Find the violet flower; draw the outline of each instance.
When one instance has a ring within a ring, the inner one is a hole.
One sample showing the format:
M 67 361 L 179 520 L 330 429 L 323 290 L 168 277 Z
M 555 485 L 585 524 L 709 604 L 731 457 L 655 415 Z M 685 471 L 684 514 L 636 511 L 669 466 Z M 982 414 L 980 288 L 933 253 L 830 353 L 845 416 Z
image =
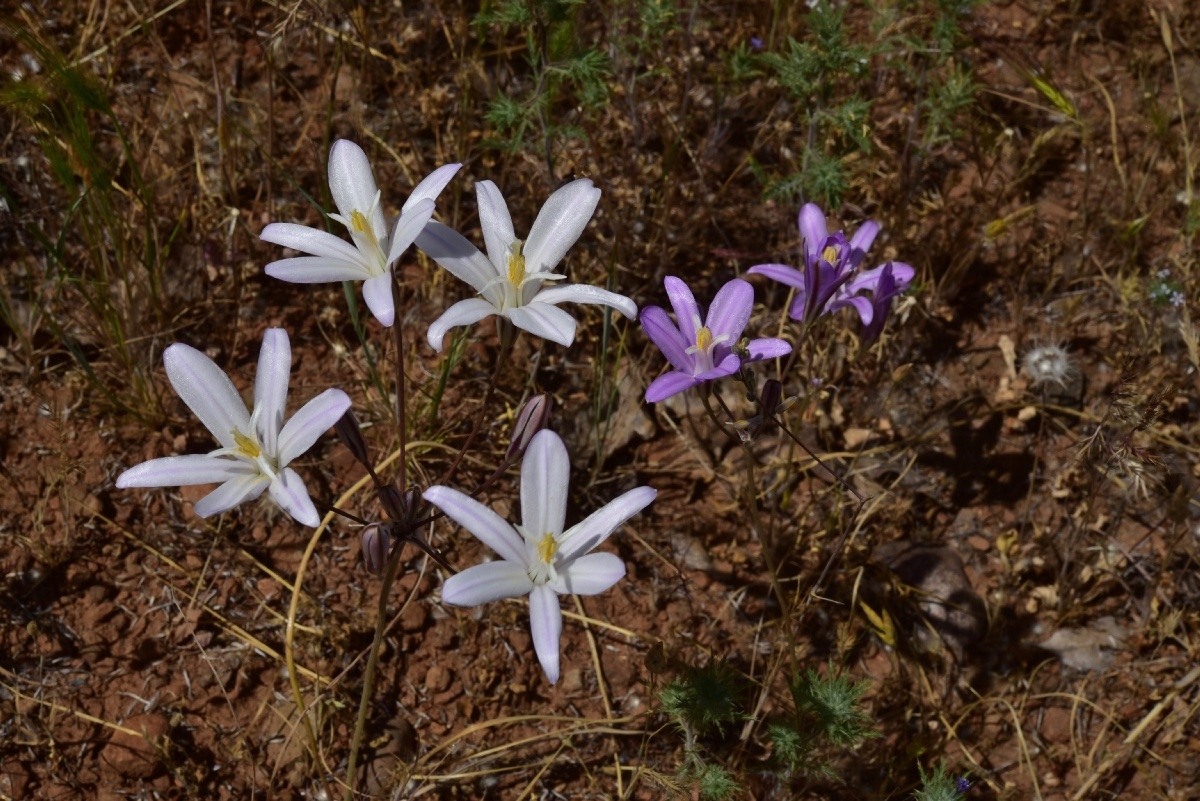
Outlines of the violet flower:
M 272 262 L 264 268 L 268 275 L 293 283 L 322 283 L 348 280 L 363 281 L 364 299 L 373 316 L 386 328 L 394 324 L 395 312 L 391 283 L 391 266 L 414 241 L 434 213 L 434 200 L 459 169 L 461 164 L 449 164 L 437 169 L 414 188 L 389 236 L 381 200 L 367 156 L 358 145 L 348 140 L 339 140 L 334 143 L 329 156 L 328 174 L 330 190 L 339 213 L 328 216 L 346 227 L 351 234 L 353 246 L 330 233 L 298 224 L 274 223 L 267 225 L 260 234 L 260 239 L 314 255 L 288 258 Z
M 480 180 L 476 185 L 480 222 L 487 252 L 486 256 L 467 239 L 447 226 L 432 220 L 415 240 L 418 247 L 453 275 L 471 285 L 479 295 L 453 304 L 428 328 L 427 341 L 438 352 L 449 328 L 472 324 L 494 314 L 502 315 L 520 328 L 567 347 L 573 342 L 577 321 L 556 305 L 563 302 L 598 304 L 612 307 L 631 319 L 637 315 L 637 306 L 627 297 L 589 285 L 543 286 L 548 282 L 566 278 L 553 272 L 570 247 L 576 242 L 593 215 L 602 192 L 587 179 L 578 179 L 556 190 L 543 205 L 526 240 L 517 239 L 506 202 L 494 182 Z
M 733 279 L 724 285 L 713 300 L 706 319 L 702 323 L 699 307 L 687 285 L 677 277 L 668 276 L 664 282 L 677 322 L 672 323 L 665 310 L 655 306 L 644 307 L 639 319 L 648 337 L 664 354 L 674 369 L 654 380 L 646 390 L 646 402 L 655 403 L 705 382 L 737 373 L 743 362 L 780 357 L 791 352 L 790 344 L 780 339 L 763 338 L 746 341 L 739 339 L 751 316 L 754 289 L 745 280 Z
M 843 232 L 828 233 L 824 214 L 818 206 L 808 202 L 799 213 L 799 225 L 805 262 L 803 270 L 781 264 L 761 264 L 748 269 L 748 273 L 764 275 L 794 288 L 796 292 L 790 311 L 791 318 L 810 324 L 820 316 L 850 305 L 858 311 L 865 327 L 864 338 L 873 339 L 881 331 L 892 297 L 903 292 L 914 277 L 914 269 L 908 264 L 893 261 L 884 284 L 884 267 L 859 273 L 859 269 L 880 229 L 878 222 L 866 221 L 848 241 Z M 872 291 L 873 301 L 857 297 L 861 291 Z
M 475 565 L 445 580 L 441 600 L 451 605 L 472 606 L 503 599 L 529 595 L 532 638 L 538 659 L 551 685 L 559 679 L 562 617 L 557 594 L 595 595 L 609 589 L 626 574 L 625 564 L 613 553 L 589 553 L 629 519 L 655 499 L 656 489 L 642 486 L 625 493 L 564 532 L 571 463 L 564 445 L 556 433 L 547 429 L 535 434 L 523 458 L 521 473 L 522 525 L 512 526 L 492 510 L 459 490 L 437 485 L 426 490 L 423 497 L 501 556 L 501 560 Z
M 181 455 L 150 460 L 126 470 L 116 479 L 117 488 L 184 486 L 214 483 L 222 485 L 195 503 L 194 510 L 201 518 L 224 512 L 269 490 L 270 497 L 286 512 L 303 525 L 316 527 L 321 520 L 299 475 L 287 465 L 308 450 L 322 434 L 337 422 L 350 407 L 350 399 L 341 389 L 329 389 L 306 404 L 284 424 L 291 359 L 289 338 L 284 329 L 269 329 L 265 332 L 256 375 L 254 408 L 251 414 L 229 377 L 208 356 L 185 344 L 175 343 L 163 352 L 167 375 L 175 391 L 223 447 L 206 454 Z

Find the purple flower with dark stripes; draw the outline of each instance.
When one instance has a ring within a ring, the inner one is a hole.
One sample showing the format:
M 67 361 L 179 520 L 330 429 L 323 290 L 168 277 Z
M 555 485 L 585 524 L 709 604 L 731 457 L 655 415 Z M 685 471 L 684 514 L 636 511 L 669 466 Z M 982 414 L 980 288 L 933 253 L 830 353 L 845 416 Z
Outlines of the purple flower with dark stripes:
M 864 340 L 872 340 L 881 333 L 893 297 L 904 292 L 916 273 L 910 264 L 891 262 L 872 270 L 858 272 L 880 228 L 878 222 L 866 221 L 849 240 L 842 231 L 828 234 L 824 213 L 817 205 L 810 203 L 803 206 L 799 215 L 799 226 L 805 259 L 803 270 L 781 264 L 761 264 L 748 269 L 749 274 L 761 274 L 795 288 L 796 292 L 789 314 L 792 318 L 810 325 L 817 317 L 851 305 L 859 314 L 864 326 Z M 873 295 L 870 300 L 860 295 L 868 291 Z
M 743 341 L 741 335 L 749 320 L 753 304 L 753 287 L 742 279 L 732 279 L 719 290 L 711 305 L 707 317 L 702 321 L 699 307 L 687 285 L 679 278 L 667 276 L 665 285 L 677 322 L 672 323 L 666 311 L 652 305 L 641 310 L 640 321 L 648 337 L 664 354 L 674 369 L 654 380 L 646 390 L 646 402 L 658 402 L 702 383 L 734 374 L 740 369 L 743 362 L 780 357 L 792 352 L 790 344 L 780 339 L 765 338 Z

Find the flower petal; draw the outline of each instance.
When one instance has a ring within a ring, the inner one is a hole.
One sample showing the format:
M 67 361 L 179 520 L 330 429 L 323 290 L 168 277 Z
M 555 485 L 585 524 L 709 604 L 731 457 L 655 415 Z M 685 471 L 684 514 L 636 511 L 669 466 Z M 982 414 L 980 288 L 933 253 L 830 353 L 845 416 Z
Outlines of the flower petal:
M 478 292 L 482 292 L 489 282 L 497 277 L 496 269 L 484 254 L 460 234 L 442 223 L 431 220 L 415 240 L 418 248 L 457 278 L 469 284 Z
M 236 459 L 217 457 L 206 454 L 190 454 L 153 459 L 135 466 L 123 472 L 116 480 L 116 487 L 122 489 L 138 487 L 164 487 L 189 486 L 224 482 L 239 475 L 258 474 L 248 463 Z
M 249 473 L 228 480 L 216 489 L 194 504 L 194 512 L 202 518 L 222 513 L 239 505 L 244 502 L 258 498 L 267 488 L 271 480 L 260 473 Z
M 248 434 L 250 415 L 244 402 L 229 378 L 212 360 L 196 349 L 181 343 L 175 343 L 164 351 L 164 361 L 168 378 L 179 396 L 223 447 L 237 448 L 233 434 L 234 429 Z
M 613 531 L 652 502 L 658 492 L 650 487 L 639 487 L 625 493 L 594 512 L 583 521 L 570 529 L 560 538 L 556 563 L 566 566 L 574 559 L 590 551 L 610 536 Z
M 693 294 L 688 286 L 680 279 L 674 276 L 668 276 L 663 280 L 671 304 L 675 314 L 679 330 L 689 346 L 695 344 L 697 339 L 697 328 L 696 321 L 703 320 Z
M 254 409 L 257 440 L 267 454 L 277 454 L 279 434 L 284 422 L 291 365 L 290 343 L 286 330 L 279 328 L 272 328 L 265 331 L 256 374 Z M 280 464 L 285 464 L 290 460 L 285 460 Z
M 504 313 L 514 324 L 523 329 L 543 338 L 567 347 L 573 343 L 577 323 L 569 314 L 555 306 L 539 302 L 533 302 L 527 305 L 513 308 Z
M 691 375 L 696 359 L 687 350 L 690 345 L 671 321 L 664 309 L 654 306 L 643 307 L 640 313 L 640 322 L 647 336 L 659 349 L 675 369 Z
M 824 212 L 814 203 L 806 203 L 799 212 L 798 225 L 804 249 L 809 259 L 818 256 L 828 233 Z
M 880 230 L 880 224 L 872 220 L 868 220 L 861 225 L 849 242 L 850 253 L 848 259 L 849 267 L 856 269 L 861 264 Z
M 331 148 L 328 168 L 329 188 L 341 216 L 349 220 L 353 211 L 357 211 L 366 216 L 372 227 L 376 240 L 383 241 L 387 235 L 386 222 L 381 205 L 375 202 L 378 192 L 369 160 L 360 146 L 348 140 L 337 140 Z
M 534 586 L 524 567 L 517 563 L 503 560 L 476 565 L 446 579 L 442 587 L 441 596 L 444 603 L 459 606 L 474 606 L 507 598 L 520 597 L 530 593 Z
M 741 360 L 736 354 L 729 352 L 720 358 L 716 365 L 711 369 L 695 376 L 698 381 L 708 381 L 731 375 L 739 370 L 741 366 Z
M 499 275 L 507 275 L 507 262 L 509 245 L 517 239 L 513 227 L 507 204 L 497 186 L 492 181 L 485 180 L 475 183 L 478 206 L 478 212 L 488 257 Z
M 771 279 L 792 287 L 799 288 L 805 288 L 805 276 L 802 271 L 790 266 L 781 264 L 760 264 L 748 269 L 746 273 L 764 275 Z
M 402 208 L 402 215 L 407 212 L 418 203 L 426 199 L 436 201 L 439 194 L 461 168 L 461 163 L 451 163 L 438 168 L 425 178 L 414 188 L 409 198 Z
M 601 195 L 601 190 L 595 188 L 589 179 L 578 179 L 562 187 L 553 193 L 542 207 L 530 231 L 524 250 L 527 272 L 550 272 L 563 258 L 570 247 L 577 241 L 593 215 Z
M 521 468 L 521 493 L 522 526 L 529 535 L 540 541 L 544 534 L 550 533 L 557 539 L 563 533 L 569 486 L 570 462 L 566 448 L 559 436 L 551 430 L 545 428 L 534 436 L 523 458 Z
M 311 448 L 318 438 L 336 423 L 350 407 L 351 401 L 345 392 L 339 389 L 328 389 L 309 401 L 284 425 L 279 435 L 277 457 L 280 466 L 285 466 Z
M 874 318 L 874 306 L 871 300 L 864 296 L 858 296 L 854 297 L 844 298 L 829 303 L 829 310 L 831 313 L 847 306 L 853 307 L 858 313 L 864 326 L 869 326 Z
M 577 284 L 573 285 L 556 285 L 543 287 L 533 298 L 533 302 L 540 302 L 553 305 L 565 302 L 610 306 L 620 312 L 628 319 L 635 319 L 637 315 L 637 306 L 632 300 L 620 294 L 589 285 Z
M 498 312 L 490 302 L 478 297 L 461 301 L 453 305 L 442 314 L 429 328 L 427 334 L 427 340 L 431 348 L 438 352 L 442 351 L 444 335 L 453 327 L 470 325 Z
M 750 356 L 749 361 L 776 358 L 789 354 L 792 350 L 791 344 L 784 340 L 773 338 L 758 338 L 750 341 L 748 345 Z
M 556 684 L 560 674 L 560 646 L 562 627 L 562 615 L 557 594 L 547 585 L 534 585 L 529 597 L 531 622 L 531 632 L 536 654 L 550 684 Z
M 371 273 L 366 266 L 359 262 L 353 262 L 322 257 L 293 257 L 269 263 L 265 268 L 265 273 L 277 279 L 294 283 L 325 283 L 349 280 L 356 281 L 364 281 L 371 277 Z
M 559 572 L 558 580 L 549 584 L 557 594 L 595 595 L 607 590 L 617 583 L 626 573 L 625 563 L 617 555 L 610 553 L 593 553 L 578 557 L 570 565 Z
M 731 345 L 736 343 L 749 320 L 753 305 L 753 289 L 748 282 L 735 278 L 726 283 L 718 292 L 711 305 L 707 316 L 706 325 L 714 337 L 728 334 Z
M 445 514 L 506 560 L 525 570 L 529 563 L 524 540 L 512 526 L 492 510 L 464 493 L 446 486 L 432 486 L 422 494 L 425 500 L 441 509 Z
M 260 235 L 261 240 L 313 255 L 336 261 L 344 261 L 362 265 L 366 270 L 366 264 L 360 251 L 351 244 L 330 233 L 306 226 L 290 223 L 272 223 L 264 227 Z
M 320 523 L 320 517 L 300 476 L 292 468 L 285 468 L 269 485 L 270 496 L 280 508 L 302 525 L 316 528 Z
M 671 371 L 657 378 L 648 386 L 645 396 L 646 402 L 656 403 L 694 387 L 702 382 L 688 372 Z
M 364 300 L 368 308 L 379 323 L 385 327 L 391 327 L 395 320 L 395 309 L 392 288 L 392 274 L 390 268 L 381 275 L 374 276 L 365 281 L 363 285 Z
M 434 213 L 434 201 L 430 199 L 424 199 L 410 207 L 406 203 L 406 209 L 397 220 L 392 235 L 386 265 L 391 266 L 413 242 L 422 231 Z

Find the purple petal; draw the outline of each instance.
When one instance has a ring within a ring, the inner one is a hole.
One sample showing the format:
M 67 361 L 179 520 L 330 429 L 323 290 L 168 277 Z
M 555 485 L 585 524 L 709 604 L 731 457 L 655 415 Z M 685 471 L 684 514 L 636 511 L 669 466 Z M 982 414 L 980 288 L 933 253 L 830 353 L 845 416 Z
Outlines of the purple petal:
M 425 500 L 441 509 L 449 517 L 506 560 L 525 570 L 528 565 L 528 558 L 523 538 L 511 525 L 491 509 L 462 492 L 445 486 L 432 486 L 422 494 Z
M 697 321 L 703 320 L 699 307 L 689 287 L 680 279 L 674 276 L 667 276 L 664 281 L 669 300 L 675 313 L 679 330 L 689 346 L 696 343 L 697 335 Z
M 873 242 L 880 230 L 880 225 L 872 220 L 868 220 L 857 230 L 849 242 L 850 252 L 848 259 L 848 265 L 856 270 L 864 259 Z
M 713 369 L 706 371 L 694 377 L 699 381 L 708 381 L 724 377 L 731 375 L 739 370 L 741 366 L 741 362 L 740 357 L 732 353 L 728 353 L 720 359 Z
M 540 541 L 544 534 L 549 533 L 557 538 L 563 533 L 569 489 L 570 463 L 566 448 L 559 436 L 551 430 L 545 428 L 534 436 L 523 458 L 521 468 L 521 492 L 522 526 L 535 540 Z
M 805 252 L 809 258 L 819 255 L 825 239 L 828 235 L 826 221 L 824 213 L 816 204 L 808 203 L 803 206 L 799 213 L 798 224 Z
M 530 593 L 534 586 L 523 566 L 510 561 L 496 561 L 475 565 L 445 580 L 441 594 L 443 603 L 459 606 L 474 606 L 507 598 L 516 598 Z
M 647 389 L 645 396 L 646 402 L 656 403 L 687 390 L 703 382 L 688 372 L 671 371 L 654 380 Z
M 853 307 L 858 313 L 864 326 L 870 326 L 874 315 L 874 307 L 871 300 L 863 296 L 857 296 L 837 300 L 829 304 L 829 308 L 830 312 L 836 311 L 847 306 Z
M 299 475 L 292 468 L 285 468 L 269 486 L 270 495 L 277 505 L 298 522 L 305 526 L 314 527 L 320 525 L 320 517 Z
M 654 306 L 643 307 L 640 316 L 640 322 L 647 336 L 675 368 L 690 375 L 694 367 L 694 357 L 686 351 L 690 345 L 671 321 L 664 309 Z
M 781 339 L 771 338 L 758 338 L 750 341 L 748 347 L 750 355 L 749 361 L 755 361 L 782 357 L 790 353 L 792 349 L 791 344 Z
M 594 512 L 581 522 L 570 529 L 559 539 L 556 563 L 566 566 L 574 559 L 592 550 L 606 539 L 620 526 L 651 503 L 658 492 L 650 487 L 640 487 L 625 493 Z
M 560 594 L 595 595 L 610 589 L 626 574 L 625 563 L 613 553 L 594 553 L 581 556 L 573 561 L 570 565 L 559 572 L 558 579 L 550 585 L 555 592 Z
M 562 628 L 562 615 L 557 594 L 547 585 L 535 585 L 529 595 L 531 622 L 531 632 L 536 654 L 550 684 L 556 684 L 560 674 L 560 644 Z
M 803 272 L 791 266 L 780 264 L 761 264 L 750 268 L 746 273 L 764 275 L 771 279 L 792 287 L 801 288 L 805 287 L 805 276 Z
M 707 318 L 706 325 L 714 337 L 728 334 L 731 344 L 736 343 L 749 320 L 753 305 L 753 289 L 749 283 L 740 279 L 732 279 L 719 290 L 710 307 Z

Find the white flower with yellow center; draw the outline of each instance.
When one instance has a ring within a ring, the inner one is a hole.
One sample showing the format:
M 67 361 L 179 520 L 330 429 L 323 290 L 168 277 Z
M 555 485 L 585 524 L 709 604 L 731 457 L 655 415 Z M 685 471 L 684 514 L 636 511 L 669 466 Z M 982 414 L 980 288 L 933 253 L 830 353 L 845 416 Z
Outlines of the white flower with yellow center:
M 302 524 L 316 527 L 321 520 L 299 475 L 287 465 L 308 450 L 350 407 L 350 398 L 340 389 L 329 389 L 303 406 L 285 425 L 284 420 L 291 362 L 289 338 L 283 329 L 266 330 L 256 376 L 254 410 L 250 412 L 229 377 L 207 356 L 186 344 L 176 343 L 167 348 L 163 358 L 169 380 L 181 398 L 223 447 L 209 453 L 158 458 L 140 464 L 122 473 L 116 481 L 117 488 L 184 486 L 215 483 L 222 485 L 194 504 L 195 513 L 204 518 L 228 510 L 269 490 L 270 497 L 287 513 Z
M 521 471 L 522 525 L 513 526 L 487 507 L 462 492 L 441 485 L 428 488 L 423 497 L 501 556 L 502 560 L 475 565 L 445 580 L 441 600 L 451 605 L 470 606 L 529 594 L 532 636 L 536 654 L 551 684 L 560 676 L 560 641 L 563 622 L 557 594 L 595 595 L 609 589 L 626 574 L 623 561 L 613 553 L 588 553 L 655 498 L 656 490 L 643 486 L 627 492 L 564 532 L 570 465 L 566 448 L 556 433 L 546 429 L 534 436 L 524 456 Z
M 328 216 L 348 228 L 354 246 L 327 232 L 292 223 L 271 223 L 259 234 L 262 240 L 314 255 L 283 259 L 266 265 L 267 274 L 285 281 L 300 283 L 322 283 L 348 280 L 364 281 L 364 299 L 373 316 L 387 328 L 393 324 L 395 316 L 391 285 L 391 266 L 413 242 L 433 215 L 435 199 L 462 165 L 450 164 L 440 167 L 415 187 L 389 236 L 381 200 L 367 156 L 358 145 L 347 140 L 338 140 L 331 149 L 328 170 L 330 190 L 339 213 Z
M 554 192 L 542 207 L 526 240 L 517 239 L 506 202 L 494 183 L 480 180 L 476 185 L 480 222 L 487 252 L 486 256 L 467 239 L 449 227 L 432 220 L 416 239 L 417 247 L 458 278 L 471 285 L 480 295 L 454 304 L 431 325 L 427 337 L 431 347 L 440 352 L 445 334 L 450 328 L 472 324 L 496 313 L 505 316 L 520 328 L 567 347 L 573 342 L 577 321 L 556 305 L 563 302 L 609 305 L 631 319 L 637 315 L 636 305 L 627 297 L 588 285 L 546 285 L 566 277 L 552 272 L 589 223 L 602 193 L 587 179 L 577 179 Z

